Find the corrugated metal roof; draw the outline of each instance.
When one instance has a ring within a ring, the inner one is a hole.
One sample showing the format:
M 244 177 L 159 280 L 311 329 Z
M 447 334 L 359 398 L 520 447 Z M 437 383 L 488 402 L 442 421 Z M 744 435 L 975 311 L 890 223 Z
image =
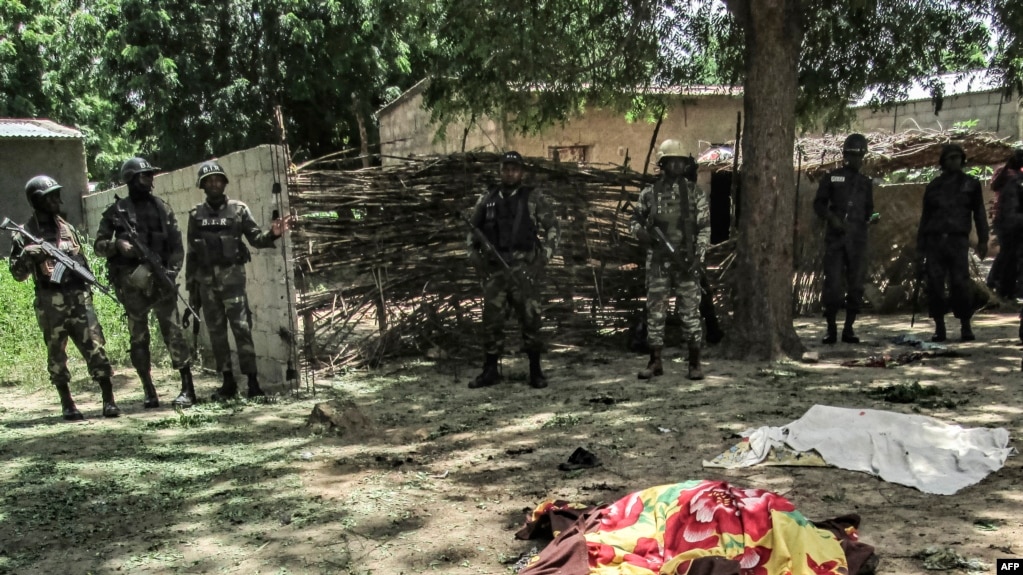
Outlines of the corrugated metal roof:
M 83 136 L 81 132 L 58 124 L 46 119 L 26 119 L 0 118 L 0 139 L 36 138 L 43 139 L 81 139 Z

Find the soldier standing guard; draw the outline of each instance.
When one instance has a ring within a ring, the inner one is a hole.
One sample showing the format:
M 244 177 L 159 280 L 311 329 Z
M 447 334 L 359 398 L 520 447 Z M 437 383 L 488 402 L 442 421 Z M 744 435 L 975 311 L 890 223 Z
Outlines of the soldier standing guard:
M 252 320 L 247 297 L 245 265 L 252 257 L 242 241 L 243 235 L 254 249 L 273 247 L 276 239 L 288 230 L 291 216 L 274 220 L 269 231 L 263 232 L 254 220 L 247 204 L 226 197 L 225 189 L 229 181 L 222 167 L 216 161 L 202 163 L 198 172 L 197 186 L 205 192 L 206 200 L 190 210 L 187 232 L 186 281 L 190 302 L 195 309 L 202 308 L 217 368 L 223 374 L 223 385 L 211 396 L 215 402 L 237 397 L 237 384 L 233 376 L 227 328 L 233 332 L 237 347 L 240 371 L 247 376 L 247 398 L 265 396 L 258 382 L 256 358 L 251 329 Z
M 508 151 L 501 158 L 501 184 L 492 187 L 480 196 L 470 222 L 475 229 L 469 233 L 467 250 L 470 260 L 482 278 L 484 297 L 483 318 L 485 360 L 482 373 L 469 383 L 470 389 L 498 384 L 501 378 L 497 363 L 503 350 L 505 316 L 510 306 L 518 317 L 529 362 L 529 385 L 534 388 L 547 387 L 547 379 L 541 368 L 540 355 L 544 346 L 540 338 L 541 314 L 538 283 L 541 270 L 551 259 L 560 239 L 560 229 L 553 209 L 539 190 L 522 184 L 524 165 L 522 156 L 518 152 Z
M 50 378 L 60 397 L 63 418 L 70 421 L 83 419 L 83 415 L 77 408 L 69 390 L 70 373 L 67 367 L 66 345 L 69 337 L 83 355 L 91 376 L 101 388 L 104 417 L 116 417 L 121 415 L 112 391 L 112 369 L 104 348 L 105 340 L 94 309 L 90 287 L 83 279 L 67 270 L 59 274 L 53 260 L 40 246 L 18 233 L 13 239 L 9 268 L 14 278 L 20 282 L 32 277 L 35 285 L 35 313 L 47 347 L 47 366 Z M 41 175 L 27 181 L 25 193 L 35 213 L 25 225 L 25 231 L 43 241 L 52 244 L 88 269 L 88 264 L 81 250 L 82 242 L 78 232 L 59 215 L 61 204 L 60 192 L 62 188 L 52 177 Z
M 669 139 L 662 143 L 658 152 L 658 165 L 662 171 L 661 179 L 640 193 L 634 215 L 633 232 L 647 249 L 646 274 L 647 292 L 648 338 L 651 349 L 648 366 L 637 374 L 641 380 L 663 375 L 662 353 L 664 345 L 664 330 L 669 298 L 676 294 L 682 322 L 682 330 L 688 346 L 688 379 L 703 379 L 700 356 L 701 352 L 702 333 L 699 309 L 701 300 L 700 274 L 710 238 L 710 220 L 709 205 L 705 195 L 695 183 L 685 178 L 688 159 L 683 153 L 681 142 Z M 674 258 L 663 240 L 665 239 L 682 258 Z M 663 239 L 659 241 L 653 236 L 659 233 Z
M 962 172 L 967 158 L 962 147 L 957 144 L 945 144 L 942 149 L 939 161 L 942 173 L 928 184 L 924 193 L 922 213 L 917 236 L 917 250 L 918 264 L 925 272 L 930 317 L 935 320 L 935 332 L 931 340 L 937 342 L 946 341 L 946 328 L 944 318 L 948 304 L 961 323 L 961 341 L 972 341 L 976 339 L 971 327 L 973 303 L 968 255 L 971 225 L 975 225 L 978 241 L 975 251 L 982 261 L 987 255 L 989 229 L 979 179 Z M 946 278 L 949 284 L 949 298 L 945 297 Z
M 174 368 L 180 372 L 181 392 L 172 404 L 189 408 L 195 400 L 191 368 L 190 350 L 183 333 L 177 305 L 177 290 L 172 291 L 159 281 L 154 281 L 153 274 L 166 274 L 173 284 L 185 258 L 179 227 L 170 206 L 162 199 L 152 194 L 154 175 L 159 169 L 140 156 L 124 161 L 121 170 L 121 179 L 128 186 L 129 196 L 116 201 L 104 211 L 98 228 L 95 249 L 97 254 L 107 258 L 109 279 L 125 310 L 130 337 L 130 359 L 143 385 L 145 408 L 159 408 L 159 400 L 151 375 L 149 312 L 154 311 Z M 157 266 L 149 265 L 130 239 L 132 235 L 160 260 Z
M 830 172 L 821 179 L 813 204 L 815 214 L 826 222 L 824 269 L 824 283 L 822 300 L 827 326 L 827 335 L 823 340 L 823 344 L 834 344 L 837 340 L 837 311 L 845 302 L 846 314 L 841 340 L 846 343 L 859 343 L 859 338 L 855 336 L 853 325 L 862 305 L 865 259 L 867 244 L 867 226 L 874 214 L 872 180 L 860 173 L 868 142 L 862 134 L 851 134 L 845 140 L 843 146 L 843 166 Z M 843 291 L 843 279 L 846 285 Z

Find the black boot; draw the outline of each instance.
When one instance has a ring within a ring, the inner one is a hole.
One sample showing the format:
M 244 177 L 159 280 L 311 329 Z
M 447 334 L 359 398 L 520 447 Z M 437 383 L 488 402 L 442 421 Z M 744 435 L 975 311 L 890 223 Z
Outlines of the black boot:
M 529 351 L 527 355 L 529 359 L 529 386 L 538 389 L 547 387 L 548 383 L 545 375 L 542 371 L 540 363 L 540 353 L 537 351 Z
M 828 311 L 825 314 L 827 325 L 827 331 L 826 336 L 822 341 L 823 344 L 830 345 L 837 343 L 837 335 L 836 312 Z
M 84 417 L 77 407 L 71 395 L 67 382 L 54 384 L 60 399 L 62 410 L 62 416 L 64 420 L 71 421 L 76 421 L 83 420 Z
M 231 371 L 225 371 L 223 374 L 223 385 L 211 395 L 211 401 L 221 401 L 233 399 L 237 396 L 237 385 L 235 380 Z
M 148 409 L 157 408 L 160 406 L 158 395 L 152 380 L 151 374 L 147 371 L 140 371 L 139 375 L 144 391 L 144 408 Z
M 970 318 L 961 319 L 961 341 L 966 342 L 971 341 L 975 341 L 976 337 L 972 330 Z
M 663 345 L 651 347 L 650 359 L 646 368 L 637 374 L 638 379 L 650 379 L 654 377 L 664 375 L 662 359 Z
M 854 334 L 853 325 L 857 316 L 856 312 L 847 312 L 841 339 L 845 343 L 850 343 L 855 344 L 860 343 L 860 339 Z
M 470 388 L 478 388 L 495 385 L 500 382 L 501 376 L 498 367 L 498 362 L 499 356 L 496 354 L 486 354 L 485 361 L 482 373 L 475 378 L 468 386 Z
M 688 371 L 687 378 L 691 380 L 702 380 L 704 377 L 701 367 L 701 353 L 700 344 L 696 342 L 689 342 L 688 349 Z
M 261 389 L 257 379 L 257 374 L 253 373 L 247 375 L 247 398 L 251 399 L 259 397 L 265 397 L 265 392 Z
M 118 417 L 121 413 L 118 406 L 116 405 L 112 388 L 112 383 L 109 377 L 104 377 L 96 380 L 101 389 L 103 406 L 102 413 L 104 417 Z
M 943 316 L 934 318 L 935 324 L 935 330 L 934 334 L 931 339 L 932 342 L 942 342 L 946 341 L 946 328 Z
M 179 395 L 172 401 L 172 405 L 183 408 L 188 408 L 198 402 L 195 394 L 193 378 L 190 367 L 187 366 L 179 370 L 181 377 L 181 390 Z

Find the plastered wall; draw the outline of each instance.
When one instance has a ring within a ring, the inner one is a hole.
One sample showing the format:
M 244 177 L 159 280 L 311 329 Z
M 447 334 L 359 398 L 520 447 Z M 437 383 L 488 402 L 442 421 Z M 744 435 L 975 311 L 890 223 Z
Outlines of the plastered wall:
M 252 251 L 252 260 L 247 266 L 247 291 L 252 314 L 253 334 L 260 379 L 265 384 L 284 384 L 291 347 L 282 334 L 297 334 L 292 313 L 295 299 L 293 267 L 287 263 L 293 261 L 290 240 L 278 240 L 275 247 Z M 274 209 L 285 214 L 289 212 L 285 156 L 281 147 L 265 145 L 217 158 L 229 177 L 227 195 L 248 205 L 257 223 L 265 230 L 269 228 Z M 204 199 L 203 192 L 196 187 L 198 165 L 159 174 L 155 177 L 154 193 L 169 203 L 177 219 L 183 236 L 186 232 L 189 210 Z M 128 193 L 124 186 L 87 196 L 83 200 L 85 227 L 91 237 L 95 236 L 103 211 L 113 202 L 115 194 L 122 197 Z M 208 335 L 204 327 L 201 331 L 203 347 L 208 350 Z M 274 182 L 280 182 L 281 194 L 272 193 Z M 238 373 L 237 355 L 232 351 L 234 369 Z M 181 284 L 181 293 L 187 300 L 187 293 Z M 213 368 L 212 362 L 208 361 L 205 366 Z M 231 334 L 232 350 L 236 347 Z
M 929 100 L 914 101 L 896 106 L 889 110 L 873 111 L 869 108 L 856 108 L 857 120 L 853 124 L 854 131 L 871 132 L 879 131 L 888 132 L 900 132 L 913 129 L 951 129 L 956 123 L 977 121 L 976 130 L 995 133 L 999 136 L 1016 140 L 1020 139 L 1020 124 L 1019 105 L 1015 97 L 1006 101 L 1000 91 L 990 91 L 951 96 L 944 99 L 941 111 L 935 115 L 933 103 Z

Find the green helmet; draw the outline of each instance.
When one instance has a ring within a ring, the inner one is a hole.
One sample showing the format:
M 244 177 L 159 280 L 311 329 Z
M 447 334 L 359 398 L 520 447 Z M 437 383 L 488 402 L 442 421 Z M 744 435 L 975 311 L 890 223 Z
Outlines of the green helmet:
M 56 180 L 49 176 L 45 175 L 39 175 L 32 178 L 26 183 L 25 190 L 26 197 L 30 203 L 34 206 L 35 202 L 52 192 L 57 191 L 63 188 Z
M 855 133 L 849 135 L 845 140 L 843 146 L 843 154 L 852 154 L 865 155 L 868 148 L 868 142 L 865 136 L 859 133 Z
M 133 157 L 122 164 L 120 173 L 122 182 L 127 183 L 131 181 L 137 173 L 151 173 L 160 171 L 160 168 L 152 165 L 145 159 L 141 157 Z
M 202 180 L 207 177 L 213 175 L 220 175 L 224 177 L 225 184 L 230 182 L 223 168 L 216 161 L 208 161 L 201 164 L 198 173 L 196 186 L 200 188 Z
M 687 157 L 683 149 L 682 143 L 677 140 L 669 139 L 662 142 L 657 153 L 659 165 L 664 158 L 676 157 L 683 158 Z

